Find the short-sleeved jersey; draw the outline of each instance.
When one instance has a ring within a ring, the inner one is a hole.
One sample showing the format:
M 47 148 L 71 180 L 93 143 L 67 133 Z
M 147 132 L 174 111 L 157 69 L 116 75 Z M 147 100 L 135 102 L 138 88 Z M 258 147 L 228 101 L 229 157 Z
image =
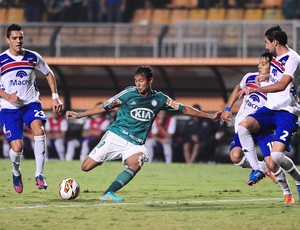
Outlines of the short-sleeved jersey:
M 41 56 L 36 52 L 24 49 L 23 55 L 14 56 L 10 54 L 8 50 L 0 54 L 0 71 L 1 75 L 0 79 L 1 89 L 7 93 L 11 94 L 17 91 L 17 96 L 21 99 L 22 103 L 19 107 L 12 104 L 8 101 L 1 97 L 1 108 L 12 109 L 17 109 L 22 106 L 34 102 L 40 102 L 39 97 L 39 91 L 36 84 L 36 76 L 34 72 L 35 69 L 39 70 L 42 74 L 47 75 L 50 71 L 50 69 Z
M 235 119 L 235 132 L 237 132 L 237 129 L 238 125 L 245 117 L 254 112 L 266 104 L 267 96 L 265 93 L 258 92 L 248 95 L 244 96 L 242 104 L 239 109 Z M 240 83 L 240 87 L 243 89 L 248 88 L 258 88 L 259 86 L 255 83 L 255 79 L 258 75 L 258 71 L 254 73 L 247 73 L 243 78 Z M 263 82 L 261 82 L 261 86 L 267 85 L 269 83 Z
M 272 59 L 271 65 L 270 76 L 269 81 L 272 83 L 276 83 L 280 81 L 283 75 L 290 75 L 294 80 L 294 75 L 297 69 L 300 62 L 300 56 L 293 50 L 289 48 L 289 51 L 283 55 Z M 291 113 L 295 113 L 295 107 L 297 100 L 297 94 L 295 86 L 292 80 L 288 85 L 285 90 L 277 92 L 268 93 L 267 97 L 267 101 L 265 105 L 268 108 L 272 110 L 283 110 L 287 111 Z
M 144 144 L 146 138 L 149 130 L 156 117 L 160 110 L 175 111 L 182 111 L 183 105 L 173 100 L 169 97 L 161 92 L 151 91 L 150 96 L 143 96 L 138 93 L 137 87 L 131 86 L 126 88 L 118 94 L 113 97 L 105 102 L 103 106 L 104 109 L 107 110 L 117 107 L 119 108 L 118 115 L 115 122 L 112 123 L 108 129 L 109 130 L 130 142 L 135 144 L 140 145 Z

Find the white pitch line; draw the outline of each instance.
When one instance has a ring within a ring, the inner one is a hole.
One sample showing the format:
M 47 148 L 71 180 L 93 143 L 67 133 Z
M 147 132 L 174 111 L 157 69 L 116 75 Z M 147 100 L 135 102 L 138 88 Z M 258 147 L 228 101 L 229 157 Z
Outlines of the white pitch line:
M 0 208 L 0 211 L 10 210 L 23 209 L 32 209 L 55 208 L 76 208 L 89 207 L 108 206 L 112 206 L 133 205 L 181 205 L 186 204 L 217 203 L 228 203 L 249 202 L 270 201 L 280 200 L 284 200 L 281 198 L 262 198 L 258 199 L 254 199 L 236 200 L 201 200 L 181 201 L 159 202 L 160 201 L 146 202 L 134 202 L 130 203 L 122 202 L 109 202 L 109 203 L 98 201 L 101 203 L 91 204 L 80 204 L 56 205 L 51 205 L 53 204 L 46 205 L 24 206 L 14 206 L 4 207 Z

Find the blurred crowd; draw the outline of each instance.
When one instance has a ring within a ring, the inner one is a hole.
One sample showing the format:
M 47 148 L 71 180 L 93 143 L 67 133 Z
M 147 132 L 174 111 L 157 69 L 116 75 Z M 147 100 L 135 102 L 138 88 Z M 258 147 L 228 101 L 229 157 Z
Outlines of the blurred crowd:
M 134 12 L 137 8 L 145 8 L 149 7 L 154 8 L 167 8 L 172 4 L 172 0 L 0 0 L 0 7 L 11 7 L 24 8 L 25 20 L 28 22 L 41 22 L 45 21 L 52 22 L 111 22 L 109 23 L 118 22 L 129 22 L 133 16 Z M 263 0 L 237 0 L 233 1 L 225 0 L 198 0 L 196 8 L 203 8 L 222 7 L 226 8 L 235 7 L 235 8 L 260 7 Z M 296 19 L 300 18 L 300 12 L 299 8 L 300 4 L 300 0 L 283 0 L 281 8 L 284 16 L 287 19 Z

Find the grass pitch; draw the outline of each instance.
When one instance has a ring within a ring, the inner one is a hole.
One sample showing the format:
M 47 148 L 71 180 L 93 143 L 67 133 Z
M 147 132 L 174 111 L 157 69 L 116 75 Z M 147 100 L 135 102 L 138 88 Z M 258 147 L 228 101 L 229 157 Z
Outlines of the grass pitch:
M 294 205 L 284 205 L 282 193 L 277 185 L 267 178 L 251 187 L 246 184 L 250 170 L 225 164 L 196 164 L 192 165 L 182 164 L 146 163 L 138 174 L 129 184 L 116 193 L 126 200 L 121 203 L 102 203 L 98 198 L 124 167 L 120 162 L 110 162 L 87 173 L 80 170 L 81 162 L 77 161 L 70 162 L 54 161 L 48 161 L 45 165 L 45 177 L 49 187 L 45 190 L 39 191 L 34 184 L 35 161 L 31 160 L 23 160 L 21 165 L 24 187 L 23 194 L 17 194 L 12 188 L 11 161 L 0 159 L 0 230 L 17 229 L 29 230 L 42 229 L 86 229 L 90 230 L 97 229 L 173 229 L 220 229 L 225 230 L 246 229 L 268 229 L 272 230 L 281 229 L 299 229 L 300 217 L 300 205 L 295 185 L 292 179 L 288 177 L 292 190 L 297 201 Z M 79 197 L 72 201 L 62 200 L 58 194 L 57 187 L 61 180 L 72 176 L 79 182 L 81 189 Z

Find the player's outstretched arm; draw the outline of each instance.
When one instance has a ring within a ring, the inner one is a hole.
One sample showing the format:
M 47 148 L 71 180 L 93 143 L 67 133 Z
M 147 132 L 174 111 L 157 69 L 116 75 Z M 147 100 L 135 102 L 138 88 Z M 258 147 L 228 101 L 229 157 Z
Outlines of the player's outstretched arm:
M 73 117 L 71 118 L 79 119 L 85 117 L 94 115 L 104 113 L 107 111 L 103 108 L 103 104 L 99 104 L 92 108 L 85 111 L 79 113 L 72 111 L 67 111 L 66 113 L 66 117 L 68 118 Z
M 185 115 L 197 117 L 202 117 L 212 119 L 212 120 L 216 120 L 216 119 L 220 118 L 220 117 L 222 113 L 222 111 L 218 111 L 213 114 L 206 113 L 202 111 L 196 109 L 190 106 L 188 106 L 184 105 L 184 107 L 182 111 L 183 114 Z
M 50 71 L 46 76 L 47 81 L 52 93 L 52 107 L 53 111 L 59 114 L 61 114 L 63 105 L 64 104 L 60 101 L 59 96 L 57 92 L 57 85 L 55 77 L 52 71 Z
M 231 109 L 232 107 L 238 99 L 237 94 L 238 96 L 238 92 L 242 89 L 241 88 L 239 83 L 234 89 L 231 94 L 226 105 L 226 107 L 222 113 L 221 118 L 224 122 L 228 123 L 232 118 L 232 114 Z

